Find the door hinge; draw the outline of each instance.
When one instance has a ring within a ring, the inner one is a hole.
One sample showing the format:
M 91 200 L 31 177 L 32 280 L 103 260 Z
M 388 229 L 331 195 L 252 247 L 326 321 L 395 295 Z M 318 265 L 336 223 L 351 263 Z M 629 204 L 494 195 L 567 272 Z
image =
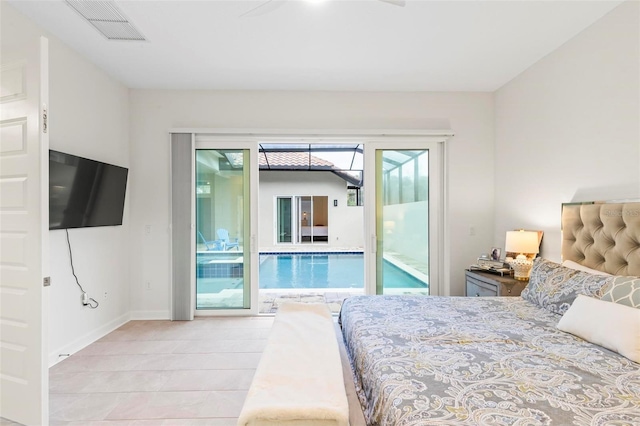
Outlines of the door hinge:
M 48 125 L 48 116 L 47 109 L 46 105 L 43 105 L 42 119 L 42 123 L 43 133 L 47 133 Z
M 51 278 L 49 277 L 44 277 L 43 280 L 43 286 L 46 287 L 50 286 L 51 280 Z

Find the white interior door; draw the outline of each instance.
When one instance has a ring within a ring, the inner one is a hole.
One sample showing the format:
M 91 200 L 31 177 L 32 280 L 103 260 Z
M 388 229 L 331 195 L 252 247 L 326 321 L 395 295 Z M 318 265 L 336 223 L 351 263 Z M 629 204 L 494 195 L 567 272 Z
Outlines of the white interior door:
M 43 286 L 44 277 L 48 275 L 48 137 L 45 114 L 48 103 L 48 47 L 46 38 L 38 37 L 24 41 L 17 37 L 7 37 L 2 33 L 2 63 L 0 67 L 0 308 L 0 341 L 1 379 L 0 417 L 27 425 L 48 425 L 48 388 L 47 351 L 48 333 L 45 324 L 48 314 L 48 291 Z

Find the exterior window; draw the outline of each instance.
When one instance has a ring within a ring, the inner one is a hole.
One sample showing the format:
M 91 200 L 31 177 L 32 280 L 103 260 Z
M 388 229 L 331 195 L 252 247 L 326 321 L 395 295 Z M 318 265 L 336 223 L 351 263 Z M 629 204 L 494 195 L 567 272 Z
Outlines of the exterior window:
M 278 218 L 277 243 L 292 243 L 292 199 L 288 197 L 286 198 L 277 198 L 277 216 Z
M 363 202 L 361 192 L 361 188 L 354 186 L 348 186 L 347 189 L 347 206 L 362 206 Z

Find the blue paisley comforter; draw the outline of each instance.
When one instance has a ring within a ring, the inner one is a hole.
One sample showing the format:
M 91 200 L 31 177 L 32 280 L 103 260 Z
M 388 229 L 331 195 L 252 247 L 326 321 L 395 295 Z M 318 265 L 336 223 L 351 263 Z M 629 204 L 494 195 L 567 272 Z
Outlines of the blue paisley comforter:
M 344 300 L 339 319 L 354 373 L 357 391 L 368 425 L 640 425 L 640 365 L 604 348 L 589 343 L 556 329 L 556 323 L 561 317 L 518 297 L 492 297 L 482 298 L 406 296 L 357 296 Z

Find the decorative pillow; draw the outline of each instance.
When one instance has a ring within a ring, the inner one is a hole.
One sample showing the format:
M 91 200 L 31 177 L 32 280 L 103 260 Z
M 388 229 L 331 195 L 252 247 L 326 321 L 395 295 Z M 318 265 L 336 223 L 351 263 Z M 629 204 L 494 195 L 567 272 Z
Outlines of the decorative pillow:
M 521 294 L 523 298 L 544 308 L 556 314 L 564 314 L 577 296 L 579 294 L 600 298 L 604 294 L 603 286 L 608 286 L 612 280 L 612 276 L 595 275 L 565 267 L 557 263 L 541 258 L 536 258 L 530 276 L 529 283 Z
M 602 300 L 621 304 L 640 309 L 640 277 L 636 277 L 616 276 L 602 297 Z
M 585 340 L 616 352 L 635 362 L 640 362 L 640 310 L 616 303 L 600 300 L 582 295 L 578 295 L 574 302 L 557 324 L 558 329 L 575 335 Z
M 592 269 L 590 268 L 573 261 L 569 260 L 566 260 L 562 262 L 562 266 L 577 270 L 586 272 L 597 275 L 601 275 L 612 276 L 609 273 L 598 270 Z

